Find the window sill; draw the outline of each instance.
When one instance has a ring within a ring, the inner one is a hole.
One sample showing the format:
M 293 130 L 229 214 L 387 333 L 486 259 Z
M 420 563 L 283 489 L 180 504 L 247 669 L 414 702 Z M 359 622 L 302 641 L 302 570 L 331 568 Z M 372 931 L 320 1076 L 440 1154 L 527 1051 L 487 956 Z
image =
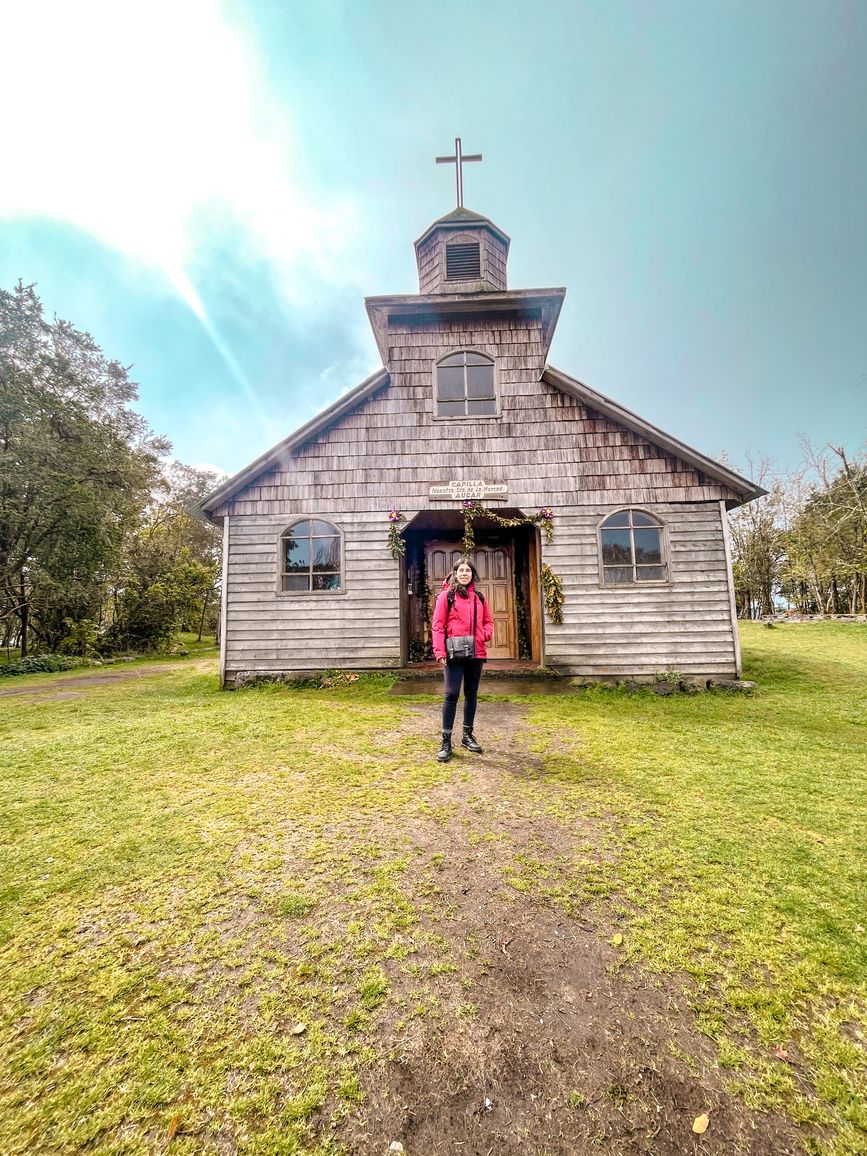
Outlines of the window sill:
M 430 419 L 434 422 L 450 423 L 465 422 L 479 422 L 488 423 L 501 421 L 503 416 L 500 412 L 496 414 L 480 415 L 461 415 L 449 416 L 432 414 Z
M 325 596 L 333 596 L 340 597 L 346 595 L 348 591 L 345 587 L 340 589 L 296 591 L 288 591 L 280 589 L 275 590 L 275 596 L 282 599 L 298 599 L 317 598 Z
M 616 583 L 598 581 L 599 588 L 605 590 L 627 590 L 631 591 L 644 588 L 662 588 L 673 587 L 674 582 L 670 579 L 639 582 L 635 581 Z

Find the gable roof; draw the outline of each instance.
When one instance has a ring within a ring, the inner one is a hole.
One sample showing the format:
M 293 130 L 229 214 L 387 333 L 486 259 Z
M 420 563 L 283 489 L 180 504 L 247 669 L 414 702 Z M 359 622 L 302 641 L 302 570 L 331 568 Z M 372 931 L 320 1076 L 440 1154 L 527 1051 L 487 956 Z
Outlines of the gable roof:
M 766 490 L 654 426 L 629 410 L 576 379 L 551 366 L 546 366 L 540 380 L 644 438 L 666 452 L 688 463 L 709 477 L 733 490 L 744 504 L 765 494 Z M 267 470 L 290 458 L 294 452 L 360 406 L 390 383 L 389 373 L 383 368 L 366 379 L 207 495 L 192 512 L 207 521 L 214 510 Z
M 643 437 L 658 447 L 689 464 L 709 477 L 729 487 L 741 496 L 744 503 L 768 493 L 763 488 L 659 429 L 624 407 L 552 366 L 546 366 L 541 380 L 584 403 L 587 407 L 609 418 Z
M 341 418 L 352 411 L 390 382 L 389 373 L 383 368 L 340 397 L 335 402 L 274 446 L 249 465 L 228 479 L 202 499 L 192 512 L 196 516 L 206 519 L 215 508 L 233 496 L 267 470 L 289 458 L 293 452 L 324 431 Z

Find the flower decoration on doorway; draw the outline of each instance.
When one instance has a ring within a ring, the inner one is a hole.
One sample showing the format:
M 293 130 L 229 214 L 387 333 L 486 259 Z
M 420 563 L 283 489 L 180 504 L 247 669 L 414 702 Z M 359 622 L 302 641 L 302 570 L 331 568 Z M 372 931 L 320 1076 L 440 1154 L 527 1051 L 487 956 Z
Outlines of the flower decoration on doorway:
M 388 535 L 388 547 L 392 555 L 396 560 L 406 553 L 406 544 L 400 532 L 399 524 L 404 520 L 404 516 L 401 511 L 393 508 L 388 513 L 389 528 Z

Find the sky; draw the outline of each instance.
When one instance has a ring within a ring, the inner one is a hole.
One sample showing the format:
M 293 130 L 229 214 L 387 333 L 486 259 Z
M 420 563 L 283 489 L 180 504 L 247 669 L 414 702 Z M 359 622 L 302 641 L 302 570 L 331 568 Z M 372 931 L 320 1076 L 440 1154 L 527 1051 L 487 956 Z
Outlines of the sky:
M 708 456 L 725 455 L 738 468 L 767 457 L 781 470 L 798 465 L 803 437 L 856 451 L 867 439 L 867 10 L 864 0 L 632 0 L 437 0 L 153 0 L 146 6 L 112 0 L 6 0 L 0 90 L 4 172 L 0 184 L 0 287 L 35 282 L 45 308 L 91 333 L 107 355 L 125 363 L 139 387 L 138 409 L 183 462 L 236 472 L 380 367 L 362 300 L 367 295 L 418 292 L 413 240 L 455 204 L 454 169 L 433 159 L 453 151 L 455 137 L 485 160 L 465 167 L 464 204 L 492 219 L 511 236 L 510 288 L 567 287 L 567 294 L 548 360 Z

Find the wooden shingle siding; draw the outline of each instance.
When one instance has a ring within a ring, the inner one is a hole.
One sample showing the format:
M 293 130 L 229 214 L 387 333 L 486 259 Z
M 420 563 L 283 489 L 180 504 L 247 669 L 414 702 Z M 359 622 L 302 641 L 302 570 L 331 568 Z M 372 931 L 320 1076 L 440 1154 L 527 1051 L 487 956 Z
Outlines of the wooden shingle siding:
M 296 452 L 290 462 L 267 472 L 215 512 L 246 516 L 285 512 L 310 499 L 324 508 L 343 506 L 351 499 L 353 510 L 386 513 L 389 505 L 427 508 L 429 486 L 437 481 L 503 477 L 509 483 L 509 504 L 531 509 L 547 504 L 558 506 L 629 502 L 715 502 L 737 496 L 720 483 L 704 484 L 695 469 L 538 379 L 544 368 L 539 324 L 530 319 L 523 322 L 483 320 L 476 325 L 467 320 L 393 325 L 391 385 L 344 417 L 339 424 Z M 495 357 L 500 414 L 495 420 L 456 422 L 433 421 L 433 367 L 438 359 L 460 348 L 472 348 Z M 523 341 L 510 340 L 518 323 Z M 412 452 L 404 457 L 406 444 L 412 443 Z
M 417 249 L 417 258 L 420 294 L 430 294 L 459 292 L 486 292 L 507 289 L 507 249 L 503 242 L 489 230 L 483 226 L 433 232 Z M 477 244 L 480 250 L 480 276 L 476 279 L 465 281 L 446 278 L 446 250 L 448 245 Z
M 494 281 L 505 290 L 507 240 L 482 226 L 482 277 L 491 280 L 459 301 L 452 282 L 445 283 L 444 244 L 467 239 L 462 230 L 430 234 L 417 247 L 421 293 L 434 294 L 407 309 L 406 298 L 368 298 L 368 309 L 386 369 L 360 384 L 347 400 L 303 428 L 232 482 L 223 501 L 218 491 L 208 513 L 226 524 L 223 662 L 227 682 L 241 670 L 382 669 L 402 662 L 402 566 L 387 552 L 388 510 L 401 509 L 408 524 L 421 512 L 455 511 L 458 503 L 430 500 L 432 484 L 476 479 L 508 485 L 504 508 L 533 513 L 546 505 L 554 509 L 555 538 L 540 551 L 564 582 L 563 624 L 544 623 L 543 660 L 564 672 L 604 677 L 650 676 L 669 665 L 687 674 L 734 675 L 739 667 L 724 530 L 724 504 L 744 501 L 739 478 L 544 363 L 564 290 L 489 293 Z M 625 506 L 646 508 L 663 522 L 669 580 L 662 584 L 602 586 L 597 529 L 601 518 Z M 342 588 L 339 593 L 284 594 L 279 588 L 279 537 L 293 519 L 317 517 L 334 524 L 343 534 Z M 449 354 L 472 349 L 494 359 L 497 415 L 446 421 L 434 415 L 435 365 Z

